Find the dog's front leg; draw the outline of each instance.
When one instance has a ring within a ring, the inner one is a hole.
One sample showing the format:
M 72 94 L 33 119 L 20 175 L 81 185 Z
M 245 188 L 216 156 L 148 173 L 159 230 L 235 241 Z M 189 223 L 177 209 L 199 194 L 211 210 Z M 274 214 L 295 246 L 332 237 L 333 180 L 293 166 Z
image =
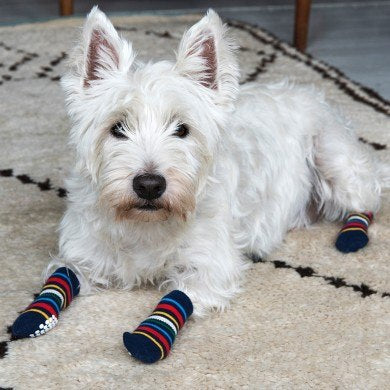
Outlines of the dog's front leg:
M 223 310 L 228 306 L 230 301 L 239 292 L 245 269 L 250 265 L 244 259 L 243 255 L 235 245 L 233 235 L 229 227 L 229 223 L 221 218 L 205 220 L 198 224 L 191 234 L 191 238 L 186 246 L 179 251 L 177 263 L 169 269 L 167 280 L 171 287 L 185 292 L 190 298 L 194 306 L 194 315 L 199 317 L 207 314 L 211 310 Z
M 189 235 L 189 239 L 178 252 L 176 258 L 166 269 L 167 280 L 162 285 L 174 290 L 163 298 L 150 316 L 132 333 L 125 332 L 124 337 L 124 344 L 131 355 L 140 360 L 147 363 L 152 363 L 164 358 L 168 355 L 177 334 L 193 311 L 197 316 L 201 316 L 213 309 L 222 310 L 228 305 L 231 298 L 238 292 L 243 273 L 246 265 L 235 244 L 231 234 L 222 221 L 214 219 L 197 225 Z

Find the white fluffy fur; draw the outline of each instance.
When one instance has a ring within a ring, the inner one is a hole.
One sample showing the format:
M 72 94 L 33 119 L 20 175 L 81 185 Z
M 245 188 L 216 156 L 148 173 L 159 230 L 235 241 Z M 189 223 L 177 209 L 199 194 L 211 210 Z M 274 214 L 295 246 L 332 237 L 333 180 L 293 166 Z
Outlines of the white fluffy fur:
M 66 184 L 69 191 L 68 206 L 60 226 L 60 247 L 58 257 L 50 263 L 47 272 L 61 264 L 73 268 L 81 278 L 83 294 L 93 289 L 113 285 L 128 289 L 145 282 L 185 291 L 193 301 L 196 315 L 202 315 L 209 309 L 224 309 L 239 290 L 246 265 L 243 254 L 254 252 L 264 257 L 280 244 L 288 230 L 311 223 L 309 209 L 330 220 L 342 219 L 349 211 L 379 210 L 380 186 L 375 163 L 349 126 L 325 101 L 322 95 L 310 87 L 295 86 L 285 82 L 275 85 L 250 84 L 238 89 L 239 73 L 232 42 L 226 38 L 226 27 L 211 9 L 204 18 L 185 33 L 177 53 L 177 62 L 137 63 L 131 45 L 120 37 L 102 12 L 95 7 L 87 18 L 80 43 L 71 58 L 70 71 L 62 82 L 67 95 L 68 111 L 73 123 L 71 139 L 77 154 L 74 169 Z M 132 189 L 133 176 L 146 172 L 157 172 L 167 179 L 167 189 L 161 199 L 164 209 L 157 212 L 131 209 L 139 200 Z M 128 139 L 116 139 L 108 131 L 116 121 L 124 122 Z M 182 139 L 173 135 L 178 123 L 186 123 L 191 131 L 188 137 Z M 201 83 L 208 76 L 213 78 L 213 88 Z M 88 69 L 95 71 L 96 79 L 88 80 Z

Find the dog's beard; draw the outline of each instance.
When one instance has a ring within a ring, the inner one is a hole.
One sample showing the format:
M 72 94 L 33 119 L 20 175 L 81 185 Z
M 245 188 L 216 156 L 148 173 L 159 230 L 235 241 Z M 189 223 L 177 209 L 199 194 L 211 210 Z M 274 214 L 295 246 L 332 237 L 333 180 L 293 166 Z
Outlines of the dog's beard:
M 117 220 L 126 220 L 126 219 L 143 222 L 149 222 L 166 221 L 171 215 L 177 215 L 181 218 L 185 218 L 184 210 L 178 210 L 171 205 L 170 202 L 160 200 L 158 201 L 145 201 L 128 198 L 129 199 L 125 199 L 116 206 L 115 211 Z
M 149 201 L 139 198 L 134 194 L 125 193 L 121 195 L 117 187 L 112 186 L 108 186 L 102 191 L 101 198 L 104 204 L 114 209 L 116 220 L 120 221 L 127 220 L 131 220 L 141 222 L 152 222 L 165 221 L 172 217 L 178 218 L 184 221 L 187 219 L 189 213 L 193 212 L 195 208 L 195 191 L 194 186 L 191 182 L 173 169 L 168 171 L 166 176 L 168 184 L 167 190 L 161 198 Z

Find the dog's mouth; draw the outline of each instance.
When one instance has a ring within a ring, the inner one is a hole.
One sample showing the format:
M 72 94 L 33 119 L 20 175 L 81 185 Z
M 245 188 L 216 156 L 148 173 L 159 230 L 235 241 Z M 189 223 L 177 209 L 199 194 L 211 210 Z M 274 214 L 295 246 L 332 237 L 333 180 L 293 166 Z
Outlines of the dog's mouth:
M 148 203 L 142 205 L 138 205 L 135 207 L 139 210 L 148 211 L 156 211 L 162 208 L 162 206 L 156 205 L 158 204 L 148 202 Z
M 128 219 L 143 222 L 153 222 L 164 221 L 168 219 L 171 213 L 168 207 L 159 202 L 147 201 L 144 202 L 140 201 L 137 203 L 120 205 L 116 210 L 116 218 L 124 220 Z

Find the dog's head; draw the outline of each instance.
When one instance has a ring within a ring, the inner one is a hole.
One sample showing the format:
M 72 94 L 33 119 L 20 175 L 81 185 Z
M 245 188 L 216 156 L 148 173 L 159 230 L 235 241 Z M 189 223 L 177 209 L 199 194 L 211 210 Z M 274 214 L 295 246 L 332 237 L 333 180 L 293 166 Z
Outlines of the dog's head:
M 185 33 L 180 43 L 175 64 L 165 61 L 143 64 L 136 61 L 132 45 L 119 36 L 112 24 L 102 12 L 95 7 L 88 16 L 83 29 L 81 41 L 71 56 L 69 73 L 63 78 L 62 83 L 67 95 L 68 111 L 73 123 L 71 140 L 77 151 L 78 167 L 83 170 L 98 193 L 101 204 L 109 210 L 113 211 L 118 219 L 132 219 L 138 221 L 162 221 L 172 217 L 186 218 L 195 208 L 198 195 L 204 188 L 227 114 L 233 107 L 238 88 L 238 69 L 231 42 L 226 37 L 226 29 L 217 14 L 210 10 L 207 15 Z

